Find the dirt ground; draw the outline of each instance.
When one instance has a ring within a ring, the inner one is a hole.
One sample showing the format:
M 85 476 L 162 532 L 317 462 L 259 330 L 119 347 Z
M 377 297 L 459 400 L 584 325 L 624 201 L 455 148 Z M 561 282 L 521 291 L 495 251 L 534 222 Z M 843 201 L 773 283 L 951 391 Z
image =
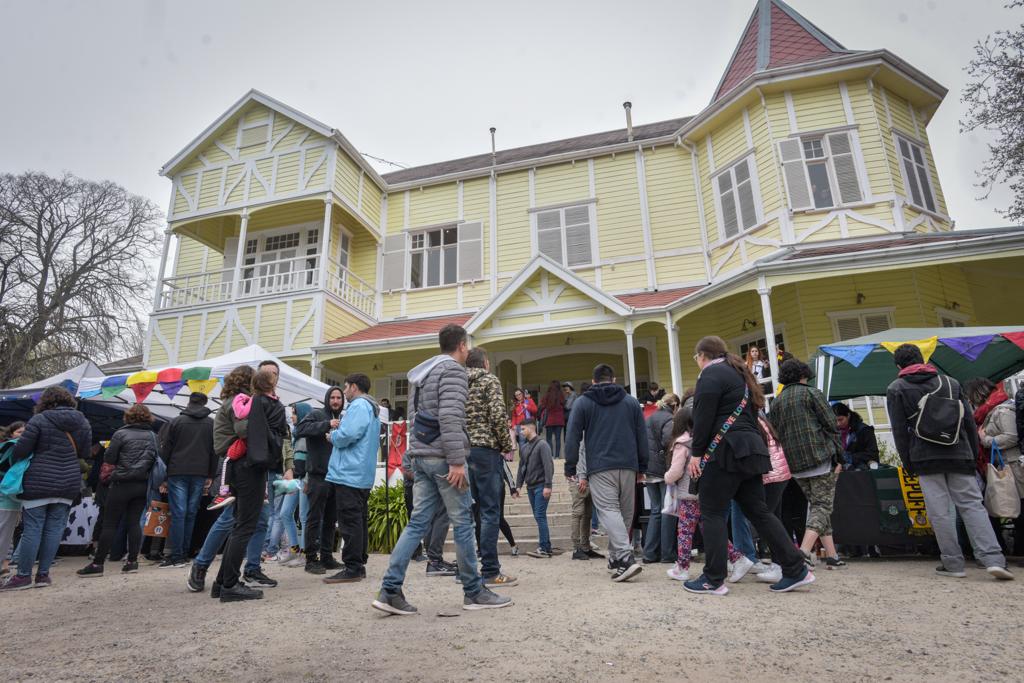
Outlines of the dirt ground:
M 1024 624 L 1024 569 L 1015 582 L 995 582 L 981 569 L 971 568 L 966 580 L 934 577 L 934 561 L 853 561 L 846 570 L 818 570 L 816 584 L 795 594 L 774 595 L 750 576 L 723 597 L 693 596 L 665 576 L 664 565 L 649 565 L 637 579 L 624 585 L 611 583 L 601 561 L 577 562 L 564 555 L 550 559 L 503 558 L 505 571 L 519 577 L 520 585 L 502 590 L 516 601 L 512 608 L 479 612 L 461 611 L 461 590 L 451 578 L 426 578 L 424 565 L 412 563 L 405 595 L 421 612 L 415 617 L 389 617 L 369 607 L 385 568 L 386 556 L 372 556 L 364 583 L 329 586 L 301 570 L 266 565 L 265 571 L 282 583 L 258 602 L 224 604 L 185 590 L 185 570 L 146 566 L 137 574 L 122 577 L 114 564 L 102 578 L 81 579 L 73 575 L 83 558 L 64 558 L 53 570 L 54 587 L 0 595 L 0 666 L 5 680 L 162 681 L 502 680 L 903 680 L 986 681 L 1016 679 Z

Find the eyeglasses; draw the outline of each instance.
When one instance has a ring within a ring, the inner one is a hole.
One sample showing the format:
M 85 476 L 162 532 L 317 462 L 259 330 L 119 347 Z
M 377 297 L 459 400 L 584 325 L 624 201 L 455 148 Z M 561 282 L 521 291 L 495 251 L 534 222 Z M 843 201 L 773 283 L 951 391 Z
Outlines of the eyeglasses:
M 694 354 L 693 356 L 693 360 L 696 362 L 700 362 L 699 361 L 700 354 Z

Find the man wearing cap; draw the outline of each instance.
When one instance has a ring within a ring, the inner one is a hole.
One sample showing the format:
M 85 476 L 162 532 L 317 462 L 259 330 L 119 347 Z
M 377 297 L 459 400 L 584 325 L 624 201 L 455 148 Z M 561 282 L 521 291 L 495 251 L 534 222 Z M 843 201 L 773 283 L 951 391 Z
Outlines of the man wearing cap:
M 171 525 L 168 541 L 170 554 L 159 567 L 182 567 L 187 563 L 195 521 L 203 492 L 208 490 L 217 471 L 217 457 L 214 451 L 213 438 L 213 422 L 210 418 L 211 411 L 207 406 L 208 398 L 206 394 L 194 392 L 189 397 L 188 407 L 169 424 L 161 449 L 161 456 L 167 467 L 167 491 L 171 514 Z

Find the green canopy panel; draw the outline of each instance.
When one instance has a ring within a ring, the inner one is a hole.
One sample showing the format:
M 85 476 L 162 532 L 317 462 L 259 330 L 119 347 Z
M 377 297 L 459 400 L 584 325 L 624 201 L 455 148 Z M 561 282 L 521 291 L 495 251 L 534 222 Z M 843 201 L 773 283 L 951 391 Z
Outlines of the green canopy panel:
M 832 400 L 841 400 L 863 396 L 885 396 L 888 385 L 898 376 L 892 353 L 882 346 L 882 342 L 901 342 L 922 340 L 937 336 L 939 341 L 929 361 L 941 371 L 962 383 L 975 377 L 986 377 L 996 383 L 1024 370 L 1024 349 L 999 335 L 1003 333 L 1023 333 L 1024 326 L 1003 326 L 999 327 L 917 328 L 895 328 L 883 332 L 820 347 L 811 364 L 816 373 L 815 384 Z M 960 339 L 994 334 L 988 344 L 973 361 L 944 343 L 942 339 Z M 862 347 L 866 345 L 875 345 L 857 367 L 824 349 Z

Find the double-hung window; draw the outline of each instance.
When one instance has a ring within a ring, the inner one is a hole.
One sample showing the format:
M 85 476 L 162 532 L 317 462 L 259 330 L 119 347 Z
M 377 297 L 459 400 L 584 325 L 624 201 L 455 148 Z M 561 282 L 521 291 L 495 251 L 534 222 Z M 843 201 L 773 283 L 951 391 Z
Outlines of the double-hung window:
M 906 195 L 914 205 L 932 211 L 936 211 L 936 204 L 931 184 L 924 147 L 897 134 L 896 138 L 900 156 L 905 186 Z
M 755 226 L 762 221 L 759 195 L 753 154 L 715 175 L 714 184 L 718 209 L 720 234 L 722 239 L 728 239 Z
M 566 267 L 588 266 L 594 263 L 593 247 L 591 233 L 590 204 L 537 211 L 535 215 L 536 223 L 536 241 L 538 252 Z
M 779 144 L 784 176 L 791 210 L 824 209 L 862 201 L 863 196 L 855 153 L 854 135 L 850 130 L 831 133 L 804 135 L 783 140 Z
M 826 314 L 831 320 L 836 341 L 845 341 L 872 334 L 883 332 L 893 327 L 893 309 L 888 308 L 862 311 L 853 311 L 835 312 Z
M 443 286 L 479 280 L 483 278 L 483 245 L 482 222 L 468 222 L 418 231 L 409 234 L 408 263 L 408 288 L 415 289 Z M 399 288 L 402 283 L 393 271 L 404 259 L 404 236 L 390 236 L 385 245 L 385 289 Z

